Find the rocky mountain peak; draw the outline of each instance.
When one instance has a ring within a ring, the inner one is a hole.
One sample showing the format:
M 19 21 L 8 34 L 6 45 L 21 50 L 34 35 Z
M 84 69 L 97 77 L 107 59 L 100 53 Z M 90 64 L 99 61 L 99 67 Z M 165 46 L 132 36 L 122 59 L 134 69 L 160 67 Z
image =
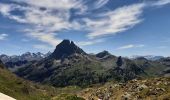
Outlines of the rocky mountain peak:
M 73 41 L 67 40 L 63 40 L 60 44 L 56 46 L 56 48 L 53 53 L 52 53 L 50 57 L 57 59 L 61 59 L 61 58 L 70 56 L 71 55 L 76 53 L 77 54 L 86 54 L 83 50 L 76 45 Z
M 96 53 L 96 57 L 100 58 L 104 58 L 112 55 L 107 51 L 105 50 L 101 52 L 97 54 Z

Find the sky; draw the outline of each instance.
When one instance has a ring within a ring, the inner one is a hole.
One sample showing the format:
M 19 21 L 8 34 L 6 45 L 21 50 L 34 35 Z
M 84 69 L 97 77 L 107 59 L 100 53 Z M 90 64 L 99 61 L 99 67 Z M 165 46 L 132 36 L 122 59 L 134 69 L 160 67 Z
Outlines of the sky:
M 60 43 L 64 39 L 69 39 L 73 41 L 85 51 L 88 53 L 97 53 L 106 50 L 110 52 L 115 55 L 125 56 L 140 55 L 151 55 L 170 56 L 170 0 L 0 0 L 0 54 L 14 55 L 18 55 L 27 52 L 39 52 L 46 53 L 54 50 L 56 45 Z

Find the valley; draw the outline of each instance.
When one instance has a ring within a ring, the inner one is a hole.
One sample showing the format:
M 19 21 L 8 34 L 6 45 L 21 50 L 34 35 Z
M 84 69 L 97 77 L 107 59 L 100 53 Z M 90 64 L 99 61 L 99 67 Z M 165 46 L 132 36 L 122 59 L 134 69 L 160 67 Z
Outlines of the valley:
M 63 40 L 56 48 L 53 53 L 50 53 L 49 56 L 36 58 L 32 57 L 30 52 L 27 56 L 26 55 L 24 60 L 16 59 L 11 61 L 10 56 L 5 62 L 4 56 L 5 55 L 1 56 L 3 60 L 5 65 L 1 64 L 1 78 L 0 92 L 1 92 L 16 98 L 17 99 L 26 98 L 23 100 L 33 100 L 48 99 L 59 100 L 62 98 L 65 100 L 68 98 L 76 98 L 67 100 L 84 100 L 82 99 L 91 100 L 96 100 L 100 99 L 102 100 L 127 99 L 132 99 L 161 98 L 158 100 L 164 100 L 164 98 L 168 98 L 170 96 L 169 69 L 169 65 L 170 61 L 169 58 L 162 58 L 158 60 L 149 60 L 143 57 L 138 57 L 134 59 L 131 59 L 123 57 L 117 57 L 113 55 L 107 51 L 104 51 L 95 55 L 88 54 L 71 41 L 69 40 Z M 115 92 L 119 90 L 119 93 Z M 11 58 L 14 59 L 14 57 Z

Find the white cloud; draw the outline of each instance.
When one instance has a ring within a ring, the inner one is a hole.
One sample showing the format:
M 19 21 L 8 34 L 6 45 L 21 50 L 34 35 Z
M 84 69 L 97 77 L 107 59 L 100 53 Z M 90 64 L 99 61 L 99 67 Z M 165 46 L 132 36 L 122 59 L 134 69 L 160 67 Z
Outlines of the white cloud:
M 92 45 L 103 42 L 106 40 L 104 39 L 98 39 L 96 40 L 84 41 L 76 43 L 80 46 L 87 46 Z
M 145 5 L 143 4 L 133 4 L 133 5 L 121 7 L 113 11 L 108 12 L 101 15 L 102 16 L 104 17 L 99 20 L 94 20 L 88 19 L 88 18 L 83 21 L 85 21 L 88 28 L 91 32 L 88 35 L 89 38 L 101 37 L 102 36 L 109 35 L 113 35 L 119 32 L 122 32 L 127 30 L 131 28 L 135 25 L 141 22 L 143 20 L 139 19 L 139 18 L 142 13 L 143 9 Z
M 94 7 L 97 9 L 102 7 L 108 3 L 110 1 L 108 0 L 97 0 L 95 3 Z
M 94 45 L 92 44 L 103 42 L 103 41 L 96 40 L 94 39 L 98 37 L 101 37 L 109 35 L 114 35 L 118 33 L 123 32 L 129 29 L 143 21 L 140 17 L 142 15 L 143 9 L 145 6 L 145 4 L 141 3 L 120 7 L 114 10 L 109 10 L 105 12 L 99 12 L 95 14 L 94 15 L 99 18 L 95 19 L 92 19 L 88 16 L 84 15 L 86 12 L 90 12 L 90 7 L 84 3 L 84 0 L 12 0 L 17 2 L 19 3 L 13 4 L 6 4 L 0 3 L 0 13 L 5 16 L 20 23 L 24 23 L 29 25 L 33 27 L 23 31 L 27 34 L 27 35 L 42 42 L 47 43 L 52 46 L 56 46 L 62 40 L 57 37 L 57 36 L 61 31 L 66 30 L 77 30 L 88 31 L 87 37 L 95 40 L 88 41 L 80 42 L 81 45 Z M 70 11 L 72 9 L 76 9 L 76 14 L 83 14 L 83 18 L 78 18 L 78 20 L 76 20 L 70 21 L 71 16 Z M 109 1 L 110 0 L 96 0 L 94 8 L 98 9 L 106 5 Z M 155 3 L 155 5 L 164 5 L 169 3 L 169 0 L 160 0 Z M 17 11 L 23 12 L 23 15 L 14 15 L 10 12 L 18 10 Z M 19 4 L 24 3 L 28 5 L 21 5 Z
M 170 0 L 158 0 L 158 1 L 153 3 L 153 5 L 157 6 L 161 6 L 165 5 L 170 4 Z
M 8 34 L 0 34 L 0 40 L 5 40 L 8 36 Z
M 26 21 L 19 16 L 12 15 L 10 12 L 15 10 L 18 9 L 22 9 L 22 7 L 18 5 L 10 4 L 11 5 L 7 4 L 4 4 L 0 3 L 0 13 L 5 16 L 9 18 L 9 19 L 16 20 L 18 22 L 25 23 Z
M 36 39 L 45 43 L 47 43 L 54 47 L 61 42 L 61 39 L 56 38 L 54 33 L 47 33 L 49 34 L 45 33 L 31 32 L 30 31 L 28 35 L 34 38 L 36 38 Z
M 117 48 L 119 50 L 132 48 L 135 46 L 131 44 L 129 45 L 127 45 Z
M 0 12 L 4 15 L 9 15 L 10 10 L 11 11 L 12 8 L 13 7 L 6 4 L 0 4 Z
M 69 22 L 69 18 L 70 16 L 68 11 L 64 9 L 65 6 L 63 5 L 63 10 L 62 7 L 60 9 L 56 9 L 60 11 L 57 13 L 53 13 L 54 10 L 48 9 L 48 7 L 46 11 L 39 10 L 41 9 L 36 7 L 31 6 L 27 7 L 19 6 L 15 5 L 16 7 L 12 7 L 15 6 L 12 4 L 0 4 L 0 13 L 9 18 L 10 19 L 12 19 L 20 23 L 24 23 L 29 24 L 33 27 L 29 29 L 27 29 L 27 31 L 24 30 L 28 35 L 38 40 L 49 44 L 53 46 L 55 46 L 62 40 L 55 37 L 55 33 L 56 31 L 60 31 L 66 29 L 68 29 L 73 26 L 78 26 L 77 23 L 74 22 L 72 23 Z M 24 16 L 21 16 L 13 15 L 9 12 L 14 11 L 17 9 L 24 11 Z M 31 2 L 30 0 L 29 2 Z M 44 2 L 43 0 L 42 2 Z
M 77 20 L 75 20 L 71 22 L 69 21 L 71 16 L 70 14 L 70 10 L 73 9 L 78 9 L 78 12 L 82 13 L 86 11 L 87 10 L 87 6 L 83 4 L 82 0 L 59 0 L 61 1 L 55 0 L 15 0 L 13 1 L 22 2 L 23 2 L 29 5 L 28 6 L 24 6 L 11 4 L 0 4 L 0 11 L 3 15 L 20 23 L 24 23 L 28 24 L 32 26 L 29 30 L 30 31 L 25 31 L 28 35 L 38 40 L 49 44 L 53 46 L 56 46 L 61 40 L 56 37 L 57 32 L 59 32 L 63 30 L 78 30 L 91 31 L 88 35 L 89 38 L 94 38 L 106 35 L 111 35 L 115 34 L 119 32 L 122 32 L 133 27 L 135 25 L 141 22 L 141 19 L 139 19 L 140 15 L 141 15 L 144 4 L 137 4 L 121 7 L 115 10 L 106 12 L 105 13 L 95 14 L 100 17 L 102 17 L 101 18 L 97 20 L 93 20 L 91 19 L 87 16 L 83 18 L 80 18 L 78 22 Z M 99 8 L 105 5 L 108 1 L 109 0 L 98 0 L 96 4 L 98 4 L 97 8 Z M 14 15 L 13 15 L 9 12 L 14 11 L 16 10 L 16 9 L 22 12 L 23 12 L 24 16 Z M 95 43 L 96 41 L 97 40 L 93 40 L 90 44 L 90 42 L 86 43 L 86 45 Z M 80 23 L 80 21 L 84 21 L 84 24 Z M 44 7 L 44 10 L 39 9 Z
M 138 45 L 129 44 L 129 45 L 122 46 L 116 49 L 117 50 L 121 50 L 133 48 L 141 48 L 145 46 L 145 45 L 142 44 Z

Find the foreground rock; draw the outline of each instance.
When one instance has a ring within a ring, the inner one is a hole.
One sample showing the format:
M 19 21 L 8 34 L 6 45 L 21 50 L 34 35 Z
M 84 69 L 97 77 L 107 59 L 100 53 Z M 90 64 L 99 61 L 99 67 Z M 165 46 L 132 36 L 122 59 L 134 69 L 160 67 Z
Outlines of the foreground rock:
M 17 100 L 13 98 L 4 94 L 0 93 L 0 100 Z
M 170 96 L 170 78 L 153 78 L 155 79 L 137 80 L 135 79 L 130 81 L 127 83 L 118 83 L 112 82 L 108 83 L 103 86 L 95 87 L 86 89 L 80 93 L 79 94 L 79 95 L 87 100 L 147 100 L 145 99 L 152 100 L 169 100 Z

